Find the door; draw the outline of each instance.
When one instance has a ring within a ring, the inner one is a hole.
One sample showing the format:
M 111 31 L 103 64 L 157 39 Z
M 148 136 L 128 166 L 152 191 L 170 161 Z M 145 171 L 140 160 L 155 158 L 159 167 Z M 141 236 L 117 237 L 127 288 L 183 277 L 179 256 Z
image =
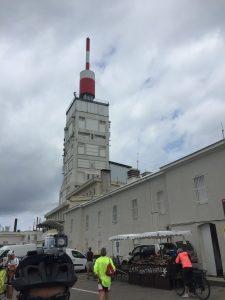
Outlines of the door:
M 216 268 L 217 276 L 223 276 L 223 269 L 221 255 L 219 245 L 218 239 L 217 232 L 215 224 L 210 224 L 210 228 L 212 240 L 212 244 L 214 253 Z
M 204 225 L 199 226 L 202 243 L 203 259 L 203 268 L 206 269 L 208 274 L 210 275 L 217 276 L 221 276 L 223 273 L 221 257 L 220 252 L 217 235 L 216 228 L 215 224 L 204 224 Z

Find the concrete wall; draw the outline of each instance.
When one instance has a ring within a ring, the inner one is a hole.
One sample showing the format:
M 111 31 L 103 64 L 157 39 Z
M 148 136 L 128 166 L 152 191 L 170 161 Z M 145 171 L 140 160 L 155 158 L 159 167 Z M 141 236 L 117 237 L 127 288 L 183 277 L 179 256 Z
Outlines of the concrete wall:
M 141 179 L 134 183 L 125 186 L 91 203 L 83 205 L 82 208 L 72 210 L 66 214 L 66 232 L 69 236 L 72 247 L 76 247 L 82 251 L 86 250 L 87 246 L 91 246 L 96 253 L 102 246 L 106 246 L 111 255 L 111 244 L 108 239 L 111 236 L 119 234 L 144 232 L 149 231 L 164 230 L 168 228 L 179 230 L 192 230 L 192 235 L 188 238 L 197 251 L 200 263 L 206 265 L 206 254 L 204 250 L 203 236 L 200 229 L 203 224 L 215 224 L 217 233 L 223 267 L 225 271 L 225 218 L 221 200 L 225 198 L 225 150 L 224 143 L 220 143 L 212 150 L 210 149 L 178 163 L 174 163 L 173 166 L 165 167 L 159 172 Z M 207 203 L 200 204 L 196 196 L 196 192 L 194 182 L 194 177 L 204 175 L 207 198 Z M 133 244 L 128 242 L 120 242 L 120 255 L 126 255 L 133 248 Z M 132 200 L 137 199 L 138 211 L 138 217 L 133 220 Z M 118 217 L 117 222 L 113 222 L 113 208 L 116 204 Z M 76 220 L 74 224 L 74 229 L 70 232 L 69 227 L 72 217 Z M 89 219 L 88 229 L 86 228 L 86 215 Z M 101 216 L 100 224 L 98 220 L 99 211 Z M 147 241 L 147 243 L 154 243 L 154 241 Z
M 170 218 L 172 224 L 178 224 L 186 222 L 200 222 L 212 220 L 224 219 L 224 214 L 221 201 L 225 196 L 225 186 L 224 182 L 225 176 L 225 148 L 221 148 L 215 152 L 211 152 L 207 156 L 203 156 L 196 160 L 194 160 L 183 165 L 170 169 L 166 171 L 166 183 L 170 209 Z M 196 197 L 194 186 L 194 176 L 205 175 L 206 190 L 208 199 L 208 203 L 204 204 L 199 204 Z
M 0 245 L 7 245 L 18 244 L 22 244 L 23 240 L 23 236 L 21 234 L 10 232 L 0 232 Z
M 42 240 L 42 232 L 40 231 L 23 231 L 21 232 L 0 232 L 0 245 L 12 245 L 19 244 L 36 243 Z
M 169 202 L 170 221 L 174 229 L 183 230 L 192 230 L 192 235 L 190 239 L 194 245 L 198 253 L 200 264 L 204 265 L 205 258 L 206 254 L 204 248 L 203 238 L 199 229 L 202 224 L 207 224 L 211 223 L 216 225 L 218 239 L 224 271 L 225 269 L 225 235 L 224 228 L 225 222 L 224 213 L 221 200 L 225 198 L 225 148 L 221 147 L 214 151 L 202 156 L 195 160 L 190 161 L 184 164 L 168 170 L 166 172 L 166 178 L 167 194 Z M 208 201 L 208 203 L 200 204 L 196 196 L 194 185 L 194 177 L 200 175 L 204 175 L 205 179 L 205 184 Z
M 71 246 L 79 249 L 82 251 L 86 250 L 87 246 L 91 246 L 95 252 L 99 251 L 101 247 L 105 246 L 111 253 L 111 242 L 109 242 L 109 237 L 116 234 L 149 231 L 155 230 L 160 221 L 160 229 L 166 229 L 169 221 L 168 214 L 168 209 L 167 198 L 165 201 L 166 211 L 162 214 L 156 211 L 156 196 L 158 191 L 165 191 L 164 176 L 156 178 L 150 182 L 145 182 L 115 194 L 112 196 L 104 197 L 104 199 L 83 207 L 82 209 L 75 209 L 66 214 L 65 231 L 68 235 L 71 242 Z M 125 256 L 132 248 L 132 243 L 123 242 L 125 243 L 121 243 L 120 254 Z M 138 215 L 136 219 L 133 219 L 132 200 L 137 199 Z M 117 208 L 117 222 L 114 222 L 113 217 L 113 208 L 116 204 Z M 71 218 L 76 221 L 72 221 L 74 225 L 74 232 L 70 231 Z M 88 228 L 86 228 L 86 218 L 90 219 L 89 220 Z M 98 220 L 99 216 L 99 212 L 101 212 L 100 223 Z M 83 222 L 81 220 L 81 210 L 83 215 Z M 83 227 L 79 225 L 83 223 Z
M 129 169 L 130 168 L 126 167 L 109 162 L 109 167 L 111 171 L 111 180 L 112 182 L 116 182 L 126 184 L 127 182 L 127 172 Z

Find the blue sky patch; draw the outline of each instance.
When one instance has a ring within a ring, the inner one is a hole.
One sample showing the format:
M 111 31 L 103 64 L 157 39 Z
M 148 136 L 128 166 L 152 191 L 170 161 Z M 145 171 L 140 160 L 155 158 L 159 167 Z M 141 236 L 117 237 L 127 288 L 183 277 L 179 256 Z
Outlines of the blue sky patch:
M 164 148 L 165 151 L 168 152 L 175 150 L 180 150 L 184 142 L 184 136 L 181 137 L 171 142 L 166 144 Z

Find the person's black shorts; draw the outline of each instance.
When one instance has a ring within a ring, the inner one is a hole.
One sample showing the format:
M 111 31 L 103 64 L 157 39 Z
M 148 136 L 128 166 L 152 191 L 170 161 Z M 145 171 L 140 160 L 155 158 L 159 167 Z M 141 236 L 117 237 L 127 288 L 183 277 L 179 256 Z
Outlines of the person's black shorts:
M 110 291 L 110 287 L 106 287 L 99 283 L 98 284 L 98 290 L 99 292 L 103 291 L 108 293 Z
M 190 284 L 192 280 L 193 273 L 193 269 L 191 268 L 184 268 L 182 269 L 184 284 L 186 285 L 190 285 Z

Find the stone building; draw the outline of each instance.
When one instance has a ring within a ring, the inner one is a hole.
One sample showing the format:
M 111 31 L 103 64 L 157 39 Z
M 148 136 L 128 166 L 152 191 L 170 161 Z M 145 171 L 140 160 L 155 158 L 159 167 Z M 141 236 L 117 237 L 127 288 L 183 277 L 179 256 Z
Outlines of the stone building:
M 84 183 L 73 192 L 67 195 L 66 201 L 65 201 L 50 211 L 46 213 L 45 217 L 47 221 L 53 220 L 58 222 L 64 222 L 64 213 L 69 209 L 75 206 L 91 200 L 96 197 L 100 196 L 119 187 L 121 183 L 124 179 L 124 172 L 120 173 L 122 166 L 126 166 L 123 168 L 127 169 L 126 165 L 116 163 L 112 163 L 118 165 L 119 165 L 119 170 L 116 172 L 114 167 L 114 174 L 116 174 L 118 181 L 116 182 L 111 181 L 111 171 L 107 169 L 103 169 L 99 172 L 102 175 L 93 177 Z
M 42 244 L 42 232 L 40 231 L 19 231 L 15 232 L 11 231 L 0 231 L 0 246 L 9 245 L 26 244 L 33 243 L 38 244 Z
M 220 275 L 224 273 L 225 267 L 225 198 L 225 142 L 223 140 L 218 142 L 162 167 L 159 171 L 146 176 L 92 200 L 69 209 L 65 213 L 65 232 L 69 237 L 70 246 L 84 251 L 90 245 L 96 253 L 103 246 L 107 247 L 109 254 L 112 254 L 112 246 L 109 240 L 110 236 L 126 233 L 135 233 L 168 229 L 181 230 L 191 230 L 192 234 L 189 239 L 193 244 L 197 251 L 200 262 L 210 275 Z M 134 245 L 128 242 L 121 242 L 117 248 L 120 255 L 127 255 Z M 146 243 L 151 241 L 142 241 Z

